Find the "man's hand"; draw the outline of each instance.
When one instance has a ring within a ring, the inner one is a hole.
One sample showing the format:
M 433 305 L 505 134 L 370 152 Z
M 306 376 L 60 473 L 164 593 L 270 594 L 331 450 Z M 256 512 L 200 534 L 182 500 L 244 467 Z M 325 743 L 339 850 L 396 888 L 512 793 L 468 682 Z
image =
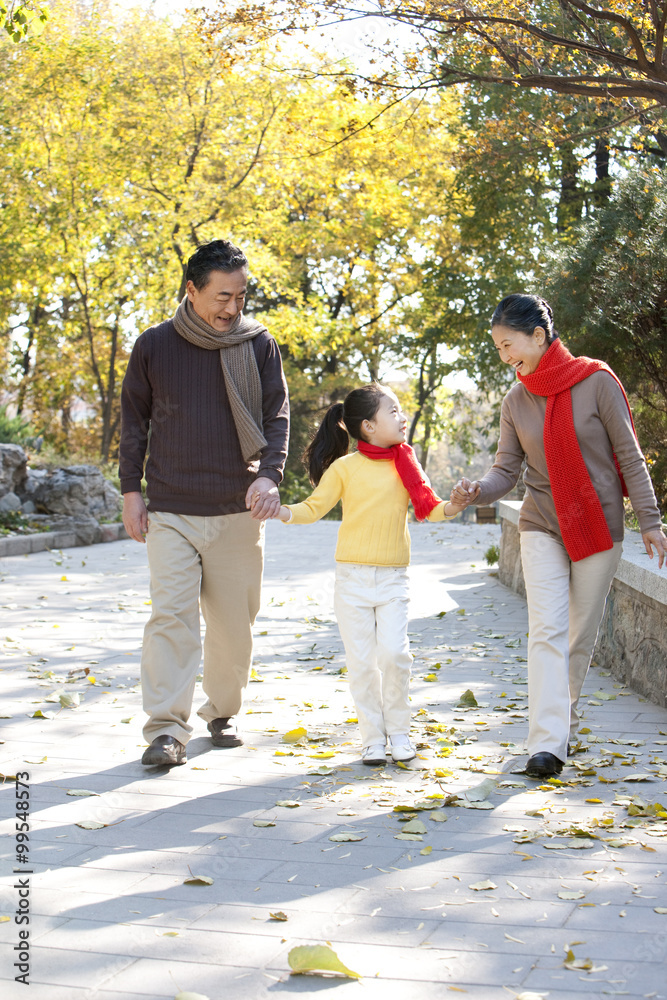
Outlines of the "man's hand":
M 480 485 L 478 481 L 471 481 L 464 477 L 455 485 L 450 494 L 450 501 L 453 505 L 465 508 L 475 500 L 479 494 L 480 490 Z
M 245 500 L 246 506 L 251 512 L 251 518 L 259 520 L 264 520 L 277 517 L 280 509 L 280 498 L 278 488 L 274 482 L 267 477 L 259 477 L 249 486 Z
M 646 551 L 652 560 L 653 554 L 652 548 L 655 548 L 659 561 L 659 568 L 662 569 L 664 563 L 667 559 L 667 538 L 661 529 L 656 529 L 643 533 L 642 538 L 645 545 Z
M 146 534 L 148 530 L 148 515 L 146 506 L 141 492 L 127 492 L 123 498 L 123 524 L 130 538 L 138 542 L 144 543 Z

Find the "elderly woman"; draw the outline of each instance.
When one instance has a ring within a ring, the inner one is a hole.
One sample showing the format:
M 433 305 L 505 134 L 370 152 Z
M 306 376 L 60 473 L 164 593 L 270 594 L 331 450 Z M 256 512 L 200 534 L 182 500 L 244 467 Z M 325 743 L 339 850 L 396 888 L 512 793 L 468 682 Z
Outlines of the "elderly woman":
M 623 494 L 629 495 L 650 558 L 655 548 L 661 569 L 667 552 L 667 543 L 652 485 L 637 439 L 627 398 L 619 380 L 605 362 L 572 355 L 558 337 L 549 305 L 536 295 L 514 294 L 504 298 L 493 313 L 491 334 L 502 361 L 515 369 L 518 379 L 502 403 L 499 444 L 494 465 L 480 481 L 460 480 L 451 492 L 452 503 L 488 504 L 507 494 L 516 485 L 524 459 L 526 493 L 519 519 L 522 563 L 526 587 L 529 617 L 528 664 L 529 718 L 527 775 L 543 778 L 560 773 L 578 726 L 577 702 L 587 673 L 610 586 L 621 555 L 624 524 Z

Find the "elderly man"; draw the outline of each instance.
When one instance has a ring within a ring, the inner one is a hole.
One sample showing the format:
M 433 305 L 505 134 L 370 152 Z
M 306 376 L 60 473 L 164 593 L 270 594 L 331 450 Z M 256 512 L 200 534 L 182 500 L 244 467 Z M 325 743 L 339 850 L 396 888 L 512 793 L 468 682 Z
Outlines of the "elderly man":
M 188 723 L 201 653 L 199 606 L 205 621 L 203 688 L 208 699 L 197 713 L 206 721 L 214 746 L 229 747 L 243 744 L 235 722 L 248 680 L 252 656 L 252 626 L 259 608 L 263 562 L 264 520 L 276 514 L 280 504 L 278 489 L 286 459 L 289 425 L 288 397 L 278 346 L 262 325 L 243 316 L 249 264 L 241 250 L 223 239 L 201 246 L 188 261 L 186 293 L 173 318 L 145 331 L 135 342 L 123 385 L 121 403 L 120 479 L 124 502 L 123 521 L 129 536 L 140 543 L 147 539 L 152 613 L 145 629 L 141 665 L 144 709 L 149 717 L 143 732 L 149 745 L 142 758 L 143 765 L 174 765 L 186 762 L 186 746 L 193 729 Z M 141 484 L 147 447 L 149 452 L 146 468 L 148 506 L 143 501 Z

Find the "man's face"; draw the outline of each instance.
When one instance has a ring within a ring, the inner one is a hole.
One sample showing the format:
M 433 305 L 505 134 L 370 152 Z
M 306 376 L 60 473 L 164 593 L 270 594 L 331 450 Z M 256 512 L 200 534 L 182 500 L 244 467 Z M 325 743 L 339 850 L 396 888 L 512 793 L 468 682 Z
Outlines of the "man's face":
M 247 288 L 247 273 L 245 269 L 228 272 L 215 270 L 210 273 L 208 282 L 203 288 L 198 290 L 191 280 L 187 282 L 186 289 L 187 295 L 197 315 L 219 332 L 227 332 L 244 305 Z

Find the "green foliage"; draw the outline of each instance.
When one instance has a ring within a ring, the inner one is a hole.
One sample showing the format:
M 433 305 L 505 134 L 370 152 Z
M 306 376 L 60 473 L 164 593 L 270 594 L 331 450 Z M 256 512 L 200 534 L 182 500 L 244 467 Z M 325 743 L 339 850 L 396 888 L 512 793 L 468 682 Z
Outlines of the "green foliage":
M 51 530 L 50 526 L 44 525 L 39 522 L 31 520 L 30 517 L 23 514 L 19 511 L 0 511 L 0 535 L 4 536 L 20 534 L 32 534 Z
M 572 352 L 602 359 L 612 367 L 625 386 L 632 403 L 638 433 L 660 505 L 667 505 L 667 178 L 662 171 L 637 169 L 618 184 L 617 191 L 607 207 L 579 228 L 571 245 L 558 247 L 547 260 L 542 291 L 551 302 L 564 338 Z
M 14 43 L 21 42 L 29 36 L 33 38 L 39 37 L 45 29 L 48 18 L 48 14 L 44 9 L 39 7 L 30 0 L 12 0 L 8 3 L 4 0 L 0 0 L 0 24 Z
M 484 554 L 484 557 L 487 563 L 487 565 L 492 566 L 497 564 L 499 560 L 500 555 L 500 551 L 497 545 L 493 544 L 488 548 Z
M 0 407 L 0 443 L 8 443 L 25 444 L 30 435 L 30 422 L 18 416 L 12 417 L 7 416 L 7 405 Z

